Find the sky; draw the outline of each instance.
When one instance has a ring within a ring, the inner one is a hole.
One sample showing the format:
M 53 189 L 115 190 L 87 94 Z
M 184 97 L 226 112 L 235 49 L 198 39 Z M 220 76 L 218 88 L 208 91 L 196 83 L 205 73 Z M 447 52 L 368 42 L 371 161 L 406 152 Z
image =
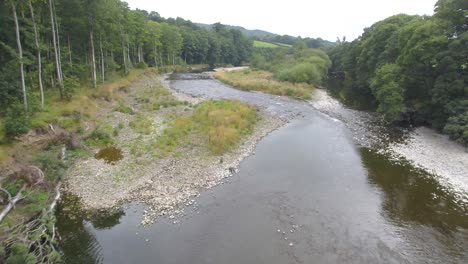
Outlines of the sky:
M 286 34 L 294 36 L 321 38 L 333 41 L 346 35 L 347 40 L 352 40 L 361 35 L 364 29 L 374 23 L 392 15 L 403 13 L 413 15 L 432 15 L 436 0 L 307 0 L 235 0 L 231 1 L 213 0 L 184 0 L 126 0 L 132 9 L 137 8 L 157 12 L 163 17 L 181 17 L 194 22 L 212 24 L 218 22 L 224 24 L 240 26 L 249 29 L 259 29 L 282 35 Z

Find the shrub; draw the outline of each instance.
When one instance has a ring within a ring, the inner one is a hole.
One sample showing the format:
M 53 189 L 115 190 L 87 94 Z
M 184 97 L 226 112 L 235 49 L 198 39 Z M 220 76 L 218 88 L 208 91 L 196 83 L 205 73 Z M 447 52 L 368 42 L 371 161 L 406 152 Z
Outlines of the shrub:
M 4 129 L 6 137 L 11 139 L 17 136 L 24 134 L 28 132 L 30 128 L 30 120 L 27 114 L 24 110 L 22 105 L 17 104 L 13 104 L 9 109 L 5 118 L 4 123 Z
M 71 100 L 72 97 L 76 90 L 80 87 L 80 83 L 78 78 L 75 76 L 71 76 L 64 79 L 64 90 L 63 88 L 64 94 L 64 98 L 67 100 Z
M 136 66 L 136 68 L 140 69 L 144 69 L 148 68 L 148 66 L 145 62 L 141 61 L 143 62 L 139 62 Z
M 29 249 L 27 244 L 18 242 L 14 244 L 13 244 L 11 248 L 11 253 L 6 262 L 8 264 L 33 264 L 37 263 L 36 257 L 33 255 L 29 253 Z

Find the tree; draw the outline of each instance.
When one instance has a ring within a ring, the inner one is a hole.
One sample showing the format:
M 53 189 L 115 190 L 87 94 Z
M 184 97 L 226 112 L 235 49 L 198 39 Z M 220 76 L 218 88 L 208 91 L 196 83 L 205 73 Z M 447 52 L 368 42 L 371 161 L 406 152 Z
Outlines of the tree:
M 20 31 L 19 26 L 16 8 L 17 3 L 14 2 L 16 1 L 10 0 L 13 15 L 15 26 L 16 38 L 18 53 L 19 66 L 20 70 L 21 85 L 23 96 L 23 100 L 24 108 L 27 113 L 28 109 L 28 103 L 26 90 L 25 79 L 24 71 L 23 58 L 23 51 L 21 41 Z

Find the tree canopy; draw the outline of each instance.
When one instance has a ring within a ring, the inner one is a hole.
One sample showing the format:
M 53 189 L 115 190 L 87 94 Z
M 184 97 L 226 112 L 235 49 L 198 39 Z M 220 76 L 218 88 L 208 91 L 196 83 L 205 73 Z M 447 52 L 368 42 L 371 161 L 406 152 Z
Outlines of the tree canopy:
M 412 16 L 401 14 L 390 17 L 367 28 L 359 38 L 351 42 L 340 42 L 339 45 L 329 50 L 332 65 L 329 76 L 331 80 L 338 81 L 338 92 L 348 98 L 360 101 L 373 101 L 378 111 L 383 113 L 386 119 L 391 122 L 407 122 L 418 125 L 429 125 L 448 134 L 453 138 L 468 145 L 468 2 L 463 0 L 440 0 L 436 3 L 434 16 Z

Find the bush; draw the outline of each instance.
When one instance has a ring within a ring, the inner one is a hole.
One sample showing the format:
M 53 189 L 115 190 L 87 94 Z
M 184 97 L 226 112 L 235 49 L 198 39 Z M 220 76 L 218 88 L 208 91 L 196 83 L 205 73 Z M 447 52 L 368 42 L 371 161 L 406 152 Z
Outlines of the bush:
M 136 66 L 137 69 L 144 69 L 148 68 L 148 65 L 146 63 L 142 61 L 143 62 L 139 62 Z
M 321 76 L 315 65 L 310 63 L 302 63 L 294 65 L 290 68 L 286 68 L 280 71 L 277 75 L 278 79 L 295 83 L 302 82 L 314 84 L 319 84 L 321 81 Z
M 14 104 L 7 112 L 4 122 L 4 128 L 5 134 L 7 138 L 11 139 L 28 132 L 30 128 L 30 120 L 28 116 L 25 112 L 22 105 Z
M 76 90 L 80 87 L 80 83 L 78 78 L 75 76 L 71 76 L 64 79 L 64 99 L 68 100 L 72 100 L 71 99 Z
M 468 113 L 463 113 L 465 114 L 461 114 L 449 118 L 446 125 L 445 126 L 443 132 L 448 135 L 453 139 L 462 144 L 468 145 Z
M 36 257 L 33 255 L 29 253 L 29 249 L 27 244 L 21 243 L 14 243 L 11 249 L 11 253 L 6 262 L 8 264 L 33 264 L 37 263 Z

